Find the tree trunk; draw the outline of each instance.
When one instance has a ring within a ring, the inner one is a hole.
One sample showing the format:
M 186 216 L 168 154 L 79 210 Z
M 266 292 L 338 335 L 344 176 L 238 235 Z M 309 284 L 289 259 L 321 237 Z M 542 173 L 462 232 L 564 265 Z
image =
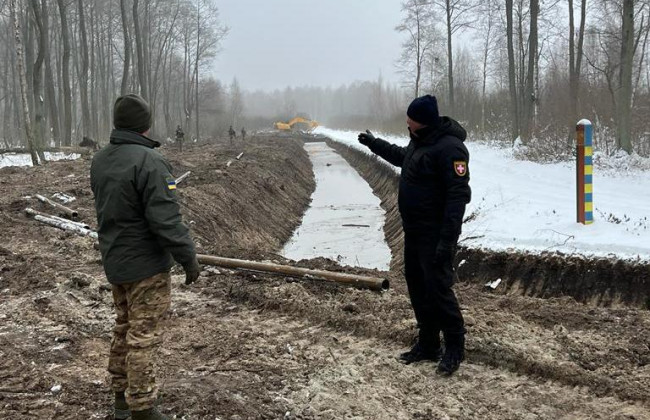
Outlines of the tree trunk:
M 523 100 L 524 107 L 523 120 L 523 132 L 524 140 L 527 141 L 531 139 L 533 131 L 533 119 L 535 108 L 536 97 L 535 92 L 535 76 L 536 65 L 538 54 L 538 28 L 539 0 L 530 0 L 530 27 L 528 47 L 528 59 L 527 70 Z
M 130 62 L 132 53 L 131 46 L 131 39 L 129 33 L 128 17 L 127 14 L 126 4 L 125 4 L 127 0 L 120 0 L 120 8 L 121 12 L 123 33 L 125 50 L 124 51 L 124 63 L 123 70 L 120 93 L 122 96 L 128 93 L 129 76 Z
M 70 79 L 70 39 L 67 19 L 66 4 L 66 0 L 57 0 L 60 14 L 61 24 L 61 30 L 63 45 L 62 71 L 64 110 L 63 143 L 69 147 L 72 143 L 72 97 Z
M 54 76 L 55 74 L 52 67 L 51 61 L 49 27 L 49 12 L 47 8 L 46 0 L 41 0 L 43 13 L 43 27 L 45 35 L 45 84 L 52 135 L 54 142 L 57 146 L 61 146 L 60 118 L 58 110 Z
M 143 38 L 141 33 L 138 10 L 139 0 L 134 0 L 133 7 L 133 19 L 135 39 L 136 46 L 137 60 L 138 76 L 140 87 L 141 96 L 146 100 L 149 100 L 147 80 L 145 70 L 145 61 L 143 47 Z
M 451 9 L 450 0 L 446 0 L 446 11 L 447 33 L 447 44 L 448 66 L 448 76 L 449 108 L 449 114 L 454 116 L 455 110 L 454 80 L 453 75 L 453 59 L 452 36 L 452 30 Z
M 40 6 L 37 0 L 30 0 L 30 5 L 34 18 L 38 35 L 37 41 L 38 49 L 38 53 L 34 62 L 32 73 L 32 88 L 34 111 L 34 118 L 33 133 L 37 152 L 42 162 L 46 160 L 42 151 L 46 145 L 44 106 L 43 95 L 43 68 L 46 44 L 45 43 L 46 36 L 43 26 L 43 18 Z
M 513 141 L 519 137 L 519 118 L 518 99 L 516 83 L 516 75 L 513 38 L 513 0 L 506 0 L 507 39 L 508 61 L 508 73 L 510 97 L 510 111 L 512 120 L 511 135 Z
M 628 153 L 632 153 L 631 130 L 632 86 L 632 79 L 635 35 L 634 30 L 634 0 L 623 0 L 622 35 L 619 82 L 618 97 L 617 103 L 618 107 L 617 130 L 617 147 Z
M 197 43 L 196 47 L 195 70 L 195 111 L 196 141 L 199 142 L 200 140 L 199 117 L 199 71 L 200 49 L 200 15 L 200 3 L 197 3 Z
M 32 163 L 34 166 L 39 165 L 39 160 L 36 151 L 32 131 L 31 121 L 27 91 L 27 77 L 26 77 L 20 26 L 16 13 L 16 0 L 9 0 L 10 13 L 14 28 L 15 34 L 15 45 L 18 68 L 19 81 L 22 103 L 23 114 L 27 143 L 27 147 L 31 157 Z
M 13 135 L 11 125 L 11 116 L 13 104 L 12 101 L 13 97 L 10 93 L 10 82 L 13 78 L 10 79 L 11 61 L 11 55 L 10 48 L 5 48 L 3 80 L 3 91 L 5 95 L 4 101 L 3 130 L 3 141 L 7 149 L 11 148 L 12 139 Z M 8 45 L 10 39 L 8 37 Z
M 98 74 L 97 53 L 99 48 L 96 42 L 97 42 L 98 32 L 96 24 L 96 7 L 91 7 L 90 12 L 89 30 L 90 38 L 89 43 L 90 47 L 88 51 L 89 53 L 89 100 L 90 108 L 91 138 L 96 139 L 99 132 L 98 127 L 98 118 L 99 114 L 98 103 Z
M 486 97 L 487 85 L 488 63 L 489 54 L 491 41 L 492 25 L 492 20 L 491 9 L 486 12 L 491 14 L 488 19 L 485 37 L 483 56 L 482 71 L 482 86 L 481 109 L 481 114 L 480 129 L 481 133 L 485 134 L 486 108 Z
M 569 59 L 570 107 L 568 129 L 568 147 L 571 148 L 575 140 L 575 127 L 578 120 L 578 113 L 580 80 L 583 51 L 586 14 L 586 0 L 581 0 L 581 19 L 578 37 L 577 52 L 575 42 L 575 30 L 574 15 L 573 0 L 569 0 Z
M 89 58 L 88 43 L 85 22 L 85 14 L 83 8 L 83 0 L 78 0 L 79 28 L 81 40 L 81 62 L 79 83 L 81 102 L 80 104 L 82 113 L 82 137 L 92 137 L 91 132 L 91 120 L 88 96 Z

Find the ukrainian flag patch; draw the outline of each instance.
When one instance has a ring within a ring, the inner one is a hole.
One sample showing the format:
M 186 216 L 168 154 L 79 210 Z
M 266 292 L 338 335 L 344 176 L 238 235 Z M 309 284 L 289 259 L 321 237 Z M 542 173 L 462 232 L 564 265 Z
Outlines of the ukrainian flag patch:
M 166 179 L 167 185 L 169 190 L 175 190 L 176 188 L 176 182 L 175 178 L 168 178 Z

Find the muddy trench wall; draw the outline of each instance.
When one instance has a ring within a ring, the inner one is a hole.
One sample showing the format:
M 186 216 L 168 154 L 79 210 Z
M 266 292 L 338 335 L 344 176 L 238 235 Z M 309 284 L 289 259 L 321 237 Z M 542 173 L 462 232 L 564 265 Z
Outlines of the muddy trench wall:
M 189 169 L 194 175 L 188 179 L 188 184 L 178 190 L 182 196 L 183 210 L 186 221 L 190 221 L 193 236 L 201 252 L 239 258 L 259 258 L 264 254 L 278 252 L 300 224 L 302 216 L 309 204 L 315 185 L 311 162 L 300 141 L 289 138 L 270 138 L 258 137 L 253 139 L 254 145 L 245 150 L 240 160 L 234 160 L 239 151 L 232 152 L 231 166 L 226 167 L 227 161 L 221 156 L 204 156 L 199 172 L 184 161 L 172 161 L 179 174 Z
M 482 284 L 501 278 L 502 282 L 497 292 L 519 294 L 544 298 L 570 296 L 580 302 L 602 306 L 624 305 L 650 309 L 650 264 L 602 258 L 589 258 L 548 253 L 539 255 L 517 252 L 493 252 L 485 250 L 468 248 L 460 245 L 456 260 L 458 279 Z M 376 195 L 380 197 L 382 206 L 386 212 L 385 236 L 392 253 L 391 270 L 402 273 L 403 267 L 403 237 L 397 203 L 397 196 L 399 177 L 389 166 L 377 158 L 329 139 L 328 144 L 339 152 L 360 174 L 371 186 Z

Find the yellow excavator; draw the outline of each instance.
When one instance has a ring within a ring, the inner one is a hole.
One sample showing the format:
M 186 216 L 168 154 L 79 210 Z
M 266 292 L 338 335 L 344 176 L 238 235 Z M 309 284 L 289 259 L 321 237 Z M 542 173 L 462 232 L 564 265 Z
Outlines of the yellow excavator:
M 286 123 L 282 122 L 278 122 L 274 123 L 274 128 L 278 130 L 285 131 L 289 131 L 293 129 L 295 124 L 300 124 L 301 127 L 307 127 L 307 131 L 313 131 L 320 124 L 316 121 L 300 117 L 295 117 Z

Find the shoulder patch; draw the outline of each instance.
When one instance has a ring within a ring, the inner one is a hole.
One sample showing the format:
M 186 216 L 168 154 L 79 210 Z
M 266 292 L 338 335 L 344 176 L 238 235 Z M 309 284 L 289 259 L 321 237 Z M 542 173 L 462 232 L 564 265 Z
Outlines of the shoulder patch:
M 169 190 L 175 190 L 176 188 L 176 182 L 175 178 L 171 177 L 169 177 L 165 179 Z
M 454 161 L 453 164 L 455 173 L 459 176 L 465 176 L 467 172 L 467 162 L 465 161 Z

